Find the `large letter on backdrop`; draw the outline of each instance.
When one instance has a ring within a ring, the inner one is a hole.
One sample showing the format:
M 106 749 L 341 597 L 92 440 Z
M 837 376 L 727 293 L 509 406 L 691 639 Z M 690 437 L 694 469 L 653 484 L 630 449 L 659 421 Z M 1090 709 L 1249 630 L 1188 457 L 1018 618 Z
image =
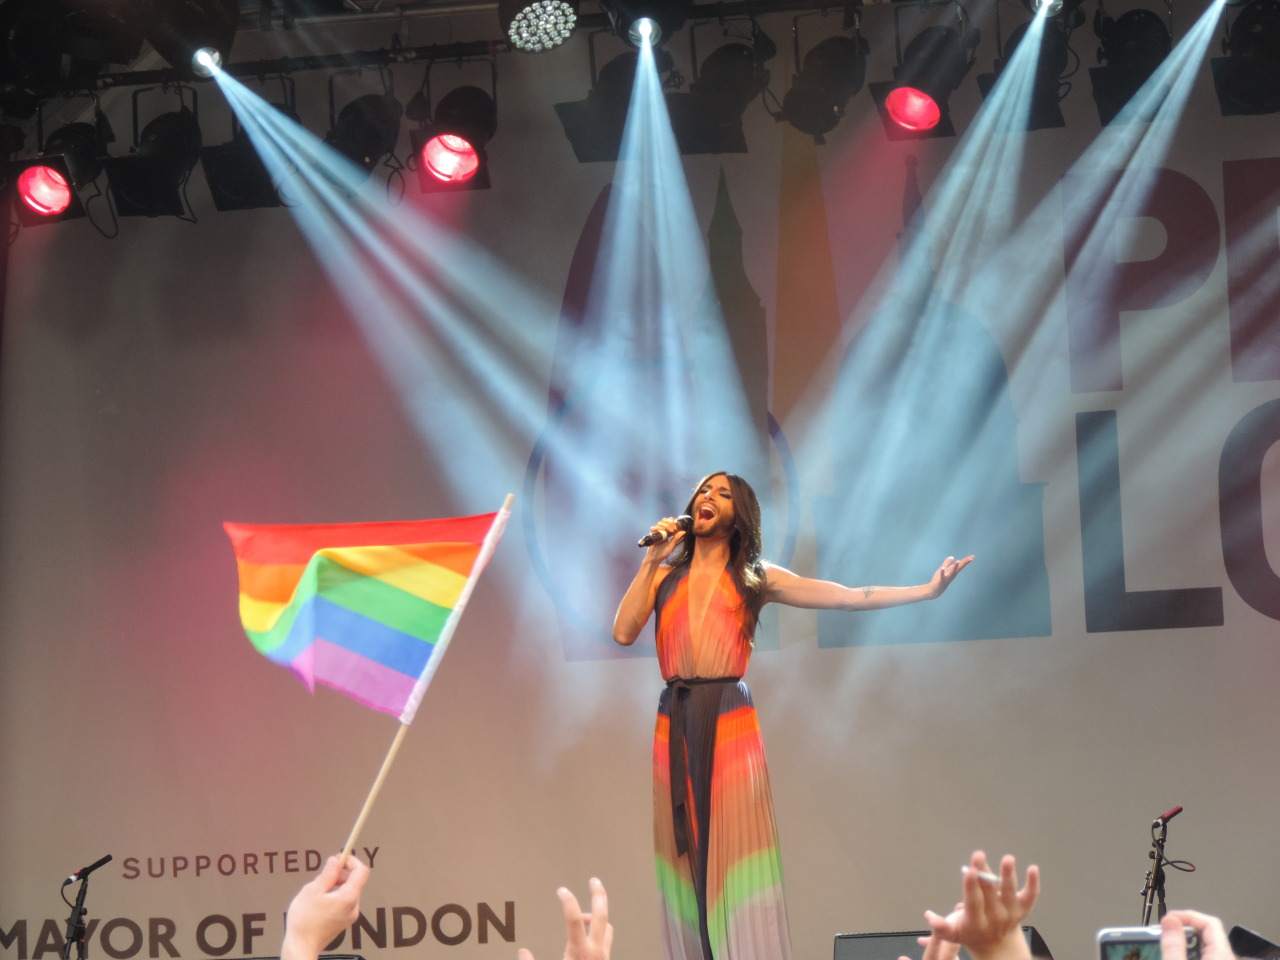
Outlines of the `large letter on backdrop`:
M 1135 591 L 1126 590 L 1122 521 L 1117 418 L 1114 410 L 1077 413 L 1077 450 L 1080 497 L 1086 625 L 1088 632 L 1128 631 L 1213 626 L 1223 625 L 1223 602 L 1220 587 Z
M 1280 578 L 1268 560 L 1264 535 L 1262 479 L 1264 460 L 1269 450 L 1280 441 L 1280 399 L 1266 402 L 1248 413 L 1231 432 L 1223 448 L 1219 468 L 1219 490 L 1222 543 L 1227 574 L 1241 598 L 1257 611 L 1280 621 Z
M 1117 391 L 1123 387 L 1119 321 L 1121 311 L 1156 309 L 1180 302 L 1205 282 L 1217 260 L 1219 227 L 1216 210 L 1203 188 L 1188 176 L 1165 168 L 1101 175 L 1090 172 L 1067 174 L 1063 179 L 1061 192 L 1064 216 L 1065 289 L 1072 392 Z M 1120 220 L 1145 217 L 1155 219 L 1163 226 L 1167 240 L 1159 255 L 1146 261 L 1119 262 L 1115 231 Z
M 1223 162 L 1223 171 L 1232 367 L 1233 379 L 1238 382 L 1280 379 L 1280 325 L 1273 321 L 1280 315 L 1280 232 L 1277 228 L 1277 208 L 1280 203 L 1280 157 Z

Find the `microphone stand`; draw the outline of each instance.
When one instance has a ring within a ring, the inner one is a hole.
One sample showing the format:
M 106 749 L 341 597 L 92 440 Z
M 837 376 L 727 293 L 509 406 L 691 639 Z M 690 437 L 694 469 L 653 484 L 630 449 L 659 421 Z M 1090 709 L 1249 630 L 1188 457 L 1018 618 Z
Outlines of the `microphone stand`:
M 86 960 L 87 955 L 86 932 L 84 917 L 87 912 L 84 907 L 87 890 L 88 878 L 86 874 L 81 880 L 80 887 L 72 911 L 67 920 L 65 939 L 62 952 L 62 960 L 69 960 L 73 943 L 77 946 L 77 960 Z
M 1142 920 L 1142 926 L 1150 926 L 1153 903 L 1158 900 L 1157 922 L 1163 919 L 1166 913 L 1164 859 L 1164 847 L 1167 836 L 1167 820 L 1161 819 L 1152 824 L 1152 842 L 1153 850 L 1148 853 L 1148 857 L 1153 860 L 1153 867 L 1146 874 L 1143 890 L 1141 892 L 1144 897 Z M 1155 835 L 1158 826 L 1160 835 Z

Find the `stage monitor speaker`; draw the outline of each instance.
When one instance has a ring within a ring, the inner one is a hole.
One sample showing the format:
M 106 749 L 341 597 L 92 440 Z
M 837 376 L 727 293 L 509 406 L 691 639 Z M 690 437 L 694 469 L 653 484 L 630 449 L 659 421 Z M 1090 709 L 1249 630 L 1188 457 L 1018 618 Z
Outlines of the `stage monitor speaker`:
M 1278 960 L 1280 956 L 1280 946 L 1243 927 L 1237 925 L 1232 928 L 1228 936 L 1230 946 L 1237 957 L 1257 958 L 1257 960 Z
M 928 930 L 873 933 L 840 934 L 835 937 L 834 960 L 897 960 L 901 956 L 909 957 L 913 960 L 920 960 L 924 948 L 918 944 L 917 938 L 930 934 Z M 1052 956 L 1037 930 L 1031 926 L 1023 926 L 1022 929 L 1033 957 L 1039 960 L 1052 960 Z M 969 960 L 969 955 L 962 949 L 960 955 L 963 960 Z

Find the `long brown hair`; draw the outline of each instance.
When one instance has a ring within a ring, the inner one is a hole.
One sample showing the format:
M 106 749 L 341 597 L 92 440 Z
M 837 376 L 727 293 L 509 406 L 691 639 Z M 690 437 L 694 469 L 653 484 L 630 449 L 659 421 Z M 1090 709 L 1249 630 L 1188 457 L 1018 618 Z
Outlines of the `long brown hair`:
M 730 559 L 729 570 L 743 596 L 754 622 L 763 606 L 766 578 L 762 561 L 761 511 L 756 493 L 748 482 L 740 476 L 718 469 L 703 477 L 696 486 L 684 510 L 685 514 L 692 515 L 699 492 L 716 476 L 725 476 L 733 500 L 735 517 L 729 540 Z M 693 553 L 693 537 L 690 532 L 674 548 L 667 561 L 672 568 L 678 569 L 690 565 Z

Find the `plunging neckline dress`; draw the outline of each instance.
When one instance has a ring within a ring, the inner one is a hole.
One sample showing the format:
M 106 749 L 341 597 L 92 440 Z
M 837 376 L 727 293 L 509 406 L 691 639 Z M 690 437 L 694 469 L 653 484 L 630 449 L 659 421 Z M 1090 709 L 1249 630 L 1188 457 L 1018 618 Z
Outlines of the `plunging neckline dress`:
M 753 620 L 737 583 L 726 568 L 715 585 L 697 638 L 692 637 L 687 566 L 669 573 L 659 586 L 655 607 L 657 652 L 661 673 L 667 685 L 660 698 L 654 742 L 654 831 L 663 947 L 666 960 L 791 960 L 776 826 L 761 731 L 748 688 L 741 680 L 751 659 Z

